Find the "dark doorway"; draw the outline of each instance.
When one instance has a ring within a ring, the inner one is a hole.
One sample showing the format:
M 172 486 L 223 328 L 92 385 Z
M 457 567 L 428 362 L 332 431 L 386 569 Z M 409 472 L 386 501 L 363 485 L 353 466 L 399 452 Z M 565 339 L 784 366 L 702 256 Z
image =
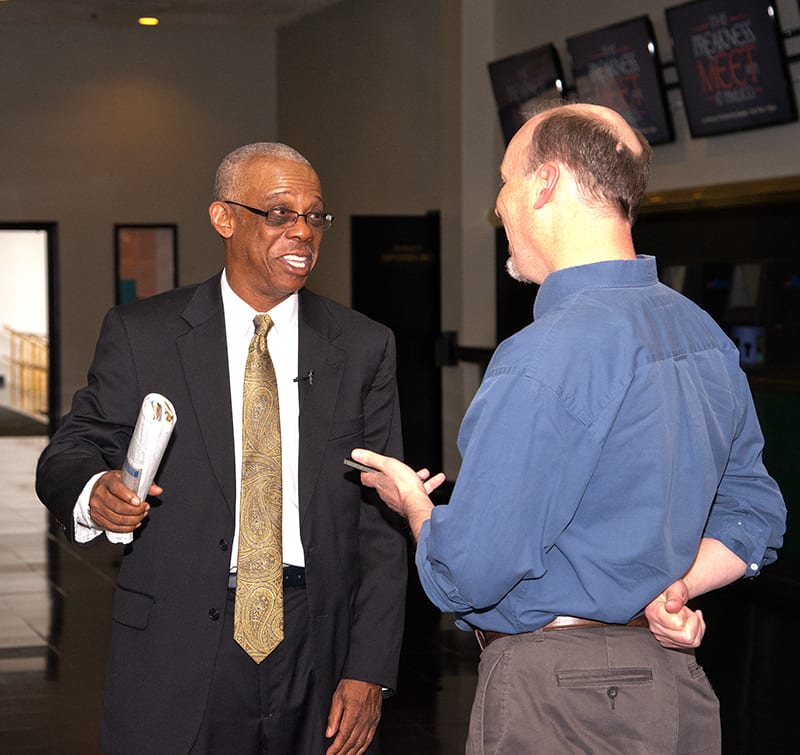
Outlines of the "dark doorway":
M 441 377 L 436 361 L 436 342 L 440 332 L 440 224 L 438 212 L 420 216 L 353 216 L 351 222 L 352 244 L 352 284 L 354 308 L 391 328 L 396 336 L 398 355 L 398 378 L 406 462 L 416 468 L 426 467 L 437 472 L 442 466 Z

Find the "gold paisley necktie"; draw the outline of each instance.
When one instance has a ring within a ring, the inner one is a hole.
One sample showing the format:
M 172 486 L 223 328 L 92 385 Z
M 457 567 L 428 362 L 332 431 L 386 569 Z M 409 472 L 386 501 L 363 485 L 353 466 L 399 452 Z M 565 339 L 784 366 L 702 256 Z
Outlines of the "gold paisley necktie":
M 273 323 L 268 314 L 254 317 L 255 332 L 250 344 L 244 378 L 242 440 L 242 472 L 234 631 L 234 638 L 256 662 L 260 663 L 283 639 L 282 500 L 282 472 L 280 422 L 277 383 L 267 344 L 267 334 Z

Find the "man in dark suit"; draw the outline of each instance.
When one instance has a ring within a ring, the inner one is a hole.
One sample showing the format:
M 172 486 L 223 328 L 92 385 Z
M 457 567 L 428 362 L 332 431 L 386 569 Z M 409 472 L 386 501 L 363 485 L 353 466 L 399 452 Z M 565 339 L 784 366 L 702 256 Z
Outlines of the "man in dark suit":
M 354 446 L 368 447 L 392 456 L 402 452 L 393 337 L 389 329 L 304 288 L 332 217 L 325 212 L 318 175 L 303 157 L 287 146 L 262 142 L 233 151 L 218 168 L 209 216 L 225 247 L 225 270 L 206 282 L 112 309 L 104 320 L 87 385 L 76 393 L 71 409 L 38 463 L 36 491 L 73 541 L 85 542 L 103 533 L 134 533 L 124 552 L 116 589 L 101 734 L 103 747 L 112 753 L 277 753 L 302 755 L 374 752 L 382 697 L 395 686 L 402 629 L 406 568 L 405 539 L 342 463 Z M 242 382 L 255 314 L 269 312 L 273 326 L 267 338 L 279 393 L 283 508 L 283 640 L 260 662 L 254 661 L 233 638 L 241 482 Z M 158 391 L 172 401 L 178 420 L 157 480 L 145 502 L 120 482 L 120 470 L 144 395 Z

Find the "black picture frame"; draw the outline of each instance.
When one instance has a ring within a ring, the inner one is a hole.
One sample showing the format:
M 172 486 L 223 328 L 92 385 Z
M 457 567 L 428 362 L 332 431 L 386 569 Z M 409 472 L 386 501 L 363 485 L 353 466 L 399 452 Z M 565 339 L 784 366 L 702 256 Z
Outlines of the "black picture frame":
M 177 231 L 177 224 L 114 224 L 115 265 L 115 295 L 117 304 L 126 303 L 157 294 L 176 287 L 178 282 Z
M 566 42 L 570 56 L 576 94 L 580 101 L 606 106 L 620 113 L 630 125 L 640 130 L 652 146 L 674 141 L 674 128 L 668 104 L 660 59 L 652 24 L 648 16 L 644 15 L 568 38 Z
M 488 68 L 501 125 L 504 140 L 506 145 L 539 104 L 547 100 L 559 98 L 563 94 L 564 86 L 563 71 L 558 53 L 553 44 L 546 44 L 496 61 L 490 62 Z
M 674 57 L 690 133 L 694 137 L 705 137 L 770 126 L 796 121 L 798 116 L 794 91 L 775 3 L 771 0 L 693 0 L 665 10 L 667 24 L 672 40 Z

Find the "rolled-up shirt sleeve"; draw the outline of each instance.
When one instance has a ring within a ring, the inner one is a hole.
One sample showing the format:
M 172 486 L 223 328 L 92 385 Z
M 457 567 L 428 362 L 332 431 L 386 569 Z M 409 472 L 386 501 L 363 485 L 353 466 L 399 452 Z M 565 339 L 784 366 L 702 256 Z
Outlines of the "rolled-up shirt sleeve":
M 746 563 L 745 577 L 756 577 L 763 567 L 775 561 L 785 533 L 786 507 L 778 485 L 765 468 L 762 460 L 763 438 L 752 399 L 746 403 L 739 429 L 733 443 L 728 463 L 717 492 L 704 535 L 720 541 Z

